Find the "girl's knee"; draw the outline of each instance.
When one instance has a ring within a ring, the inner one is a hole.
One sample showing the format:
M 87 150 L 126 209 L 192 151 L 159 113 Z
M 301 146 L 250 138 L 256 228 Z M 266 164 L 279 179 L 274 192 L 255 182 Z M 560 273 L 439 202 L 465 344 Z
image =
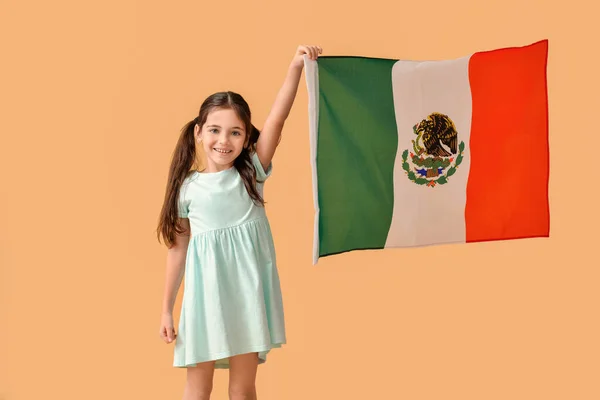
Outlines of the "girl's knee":
M 242 386 L 232 385 L 229 389 L 229 394 L 230 400 L 256 400 L 256 391 L 254 385 L 250 385 Z
M 213 387 L 212 382 L 202 381 L 195 380 L 188 377 L 185 387 L 184 392 L 184 400 L 206 400 L 210 399 Z
M 184 392 L 183 400 L 209 400 L 212 392 L 212 388 L 202 387 L 195 387 L 187 383 Z

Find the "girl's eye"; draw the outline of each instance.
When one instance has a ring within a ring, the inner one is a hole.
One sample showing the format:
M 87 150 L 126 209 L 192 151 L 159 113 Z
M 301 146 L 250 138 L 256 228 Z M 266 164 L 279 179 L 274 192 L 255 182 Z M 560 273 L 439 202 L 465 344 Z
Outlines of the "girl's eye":
M 233 131 L 232 134 L 236 136 L 240 135 L 241 134 L 237 131 Z
M 209 132 L 214 133 L 218 130 L 214 128 L 212 129 L 210 129 Z

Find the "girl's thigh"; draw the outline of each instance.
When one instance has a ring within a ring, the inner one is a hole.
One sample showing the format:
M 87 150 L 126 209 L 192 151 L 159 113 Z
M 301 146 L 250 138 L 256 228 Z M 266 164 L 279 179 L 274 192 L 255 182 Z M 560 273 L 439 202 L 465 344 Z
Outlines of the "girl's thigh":
M 254 390 L 258 364 L 258 353 L 250 353 L 234 356 L 229 358 L 230 368 L 230 382 L 229 386 L 230 392 L 237 393 L 252 393 Z
M 215 361 L 211 361 L 207 362 L 199 363 L 194 367 L 187 367 L 187 381 L 189 388 L 195 391 L 206 391 L 210 392 L 212 388 L 215 366 Z

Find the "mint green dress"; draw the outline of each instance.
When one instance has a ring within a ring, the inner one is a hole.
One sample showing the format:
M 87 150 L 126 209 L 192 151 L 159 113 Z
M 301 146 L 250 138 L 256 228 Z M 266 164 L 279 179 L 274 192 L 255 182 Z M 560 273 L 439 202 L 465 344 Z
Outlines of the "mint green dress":
M 286 341 L 282 296 L 271 229 L 264 208 L 253 203 L 237 170 L 232 168 L 214 173 L 201 173 L 196 171 L 186 177 L 179 194 L 179 218 L 189 218 L 191 234 L 186 257 L 182 305 L 174 351 L 174 367 L 190 367 L 202 362 L 216 360 L 215 368 L 229 368 L 228 357 L 257 351 L 260 365 L 266 361 L 267 355 L 272 348 L 281 347 Z M 252 162 L 257 172 L 257 180 L 264 181 L 272 174 L 272 164 L 265 172 L 255 152 L 252 157 Z M 257 184 L 258 193 L 263 193 L 264 182 Z

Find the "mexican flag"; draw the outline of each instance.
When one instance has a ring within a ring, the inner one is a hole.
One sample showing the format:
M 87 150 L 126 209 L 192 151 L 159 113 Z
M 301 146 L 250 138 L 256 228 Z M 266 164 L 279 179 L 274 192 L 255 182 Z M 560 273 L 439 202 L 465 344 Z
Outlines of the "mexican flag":
M 477 52 L 457 59 L 434 61 L 411 61 L 353 56 L 321 56 L 316 60 L 305 59 L 305 73 L 309 99 L 309 120 L 315 220 L 313 264 L 321 257 L 354 250 L 392 248 L 528 238 L 549 236 L 549 212 L 548 191 L 549 169 L 547 84 L 546 80 L 548 41 L 543 40 L 529 45 Z

